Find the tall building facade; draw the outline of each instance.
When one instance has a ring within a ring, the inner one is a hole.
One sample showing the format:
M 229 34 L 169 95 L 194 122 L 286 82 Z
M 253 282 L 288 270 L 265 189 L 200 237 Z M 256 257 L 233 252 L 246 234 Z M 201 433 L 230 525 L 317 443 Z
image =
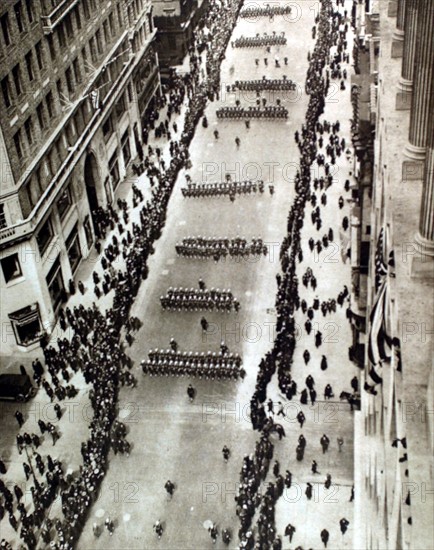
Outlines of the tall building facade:
M 352 83 L 356 186 L 353 190 L 351 253 L 353 268 L 353 287 L 351 311 L 354 338 L 353 358 L 362 370 L 361 411 L 355 415 L 355 548 L 416 549 L 432 547 L 434 536 L 432 519 L 434 511 L 433 459 L 434 445 L 433 366 L 434 240 L 433 159 L 434 127 L 434 5 L 431 0 L 401 0 L 386 2 L 378 0 L 355 1 L 351 15 L 357 30 L 355 49 L 356 75 Z
M 165 67 L 177 65 L 182 63 L 185 56 L 192 41 L 193 32 L 202 15 L 205 11 L 209 0 L 152 0 L 154 8 L 154 16 L 155 24 L 158 29 L 157 41 L 159 58 L 161 65 Z
M 153 23 L 150 0 L 20 0 L 0 4 L 0 118 L 1 189 L 0 194 L 0 262 L 2 345 L 3 351 L 29 350 L 38 345 L 42 336 L 52 331 L 58 310 L 68 291 L 68 282 L 73 279 L 81 260 L 89 255 L 94 239 L 94 216 L 99 207 L 104 208 L 113 201 L 114 193 L 136 153 L 148 104 L 159 89 L 158 59 L 155 48 L 156 30 Z

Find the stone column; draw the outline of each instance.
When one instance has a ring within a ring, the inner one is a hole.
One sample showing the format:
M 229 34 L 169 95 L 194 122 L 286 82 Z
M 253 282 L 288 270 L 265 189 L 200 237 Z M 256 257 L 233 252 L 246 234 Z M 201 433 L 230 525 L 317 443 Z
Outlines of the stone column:
M 396 29 L 395 30 L 392 37 L 392 43 L 391 58 L 397 58 L 402 57 L 403 53 L 404 37 L 404 26 L 405 20 L 406 0 L 398 0 Z
M 434 278 L 434 121 L 432 113 L 430 124 L 428 143 L 426 155 L 420 215 L 419 224 L 419 230 L 415 238 L 416 246 L 418 253 L 413 257 L 412 264 L 412 275 L 427 278 Z M 431 101 L 431 110 L 434 110 L 434 98 Z
M 419 4 L 417 28 L 417 39 L 414 69 L 414 88 L 411 106 L 409 136 L 409 141 L 406 147 L 405 152 L 406 156 L 414 161 L 424 161 L 428 137 L 429 123 L 433 115 L 431 105 L 431 97 L 434 92 L 434 42 L 433 38 L 434 28 L 434 3 L 430 0 L 419 0 Z
M 405 21 L 404 25 L 405 29 L 401 78 L 398 84 L 398 92 L 396 100 L 396 110 L 409 110 L 411 107 L 411 99 L 413 87 L 413 80 L 415 56 L 417 41 L 417 17 L 419 0 L 406 0 L 406 6 Z

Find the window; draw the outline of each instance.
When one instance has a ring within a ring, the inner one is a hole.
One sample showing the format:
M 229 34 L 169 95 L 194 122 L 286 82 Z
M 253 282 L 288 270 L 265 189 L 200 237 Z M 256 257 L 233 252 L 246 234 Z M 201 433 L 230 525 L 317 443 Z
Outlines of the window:
M 114 154 L 112 156 L 109 161 L 109 171 L 112 178 L 113 187 L 114 186 L 115 186 L 119 183 L 120 179 L 120 175 L 119 170 L 117 155 L 118 155 L 118 151 L 116 150 Z
M 20 159 L 23 157 L 23 150 L 22 135 L 21 130 L 18 130 L 15 134 L 13 138 L 17 154 Z
M 132 86 L 131 82 L 129 82 L 127 87 L 128 97 L 128 102 L 131 103 L 133 102 L 133 93 Z
M 66 214 L 69 210 L 72 205 L 71 195 L 69 187 L 67 187 L 60 196 L 60 197 L 57 203 L 57 207 L 59 215 L 61 220 L 63 220 Z
M 128 130 L 126 130 L 121 139 L 121 143 L 122 151 L 124 158 L 125 165 L 127 165 L 131 158 L 131 156 L 130 143 Z
M 4 204 L 0 204 L 0 229 L 3 229 L 7 227 L 6 217 L 5 213 Z
M 28 117 L 24 124 L 24 126 L 28 141 L 29 145 L 32 145 L 34 140 L 34 129 L 33 125 L 32 116 Z
M 84 220 L 83 225 L 85 233 L 87 244 L 89 251 L 93 243 L 93 236 L 91 228 L 90 220 L 89 219 L 89 215 L 87 215 Z
M 73 68 L 74 76 L 76 83 L 80 83 L 81 81 L 81 74 L 80 69 L 79 62 L 78 58 L 74 58 L 76 59 L 73 62 Z
M 107 45 L 110 41 L 110 35 L 109 31 L 108 20 L 106 19 L 103 23 L 103 27 L 104 39 Z
M 63 105 L 64 101 L 64 94 L 63 85 L 61 79 L 58 79 L 56 82 L 57 93 L 58 93 L 60 104 Z
M 89 44 L 91 56 L 92 61 L 95 62 L 97 61 L 97 55 L 95 41 L 95 37 L 91 37 Z
M 3 36 L 4 41 L 6 46 L 8 46 L 11 44 L 10 33 L 10 26 L 8 12 L 1 17 L 1 24 Z
M 105 139 L 108 140 L 108 139 L 113 132 L 113 127 L 111 119 L 111 117 L 108 117 L 106 121 L 103 123 L 102 128 L 103 134 Z
M 37 62 L 39 70 L 43 70 L 44 66 L 44 60 L 43 55 L 42 44 L 40 40 L 35 46 L 35 50 L 36 54 Z
M 79 6 L 77 6 L 75 10 L 75 14 L 77 29 L 80 30 L 81 30 L 82 26 L 80 13 Z
M 52 118 L 54 115 L 54 105 L 53 96 L 51 91 L 50 90 L 47 94 L 45 99 L 48 113 L 49 118 Z
M 20 33 L 24 31 L 22 8 L 21 0 L 15 4 L 14 9 L 17 23 L 18 29 Z
M 65 294 L 64 285 L 60 263 L 59 257 L 57 257 L 55 261 L 46 278 L 47 285 L 54 309 L 57 310 L 62 300 L 62 296 Z
M 117 11 L 118 24 L 121 29 L 122 27 L 122 18 L 121 7 L 119 3 L 118 3 L 116 7 Z
M 34 78 L 33 63 L 33 56 L 32 51 L 30 51 L 26 54 L 25 59 L 26 65 L 28 73 L 29 79 L 31 82 Z
M 89 0 L 82 0 L 82 3 L 84 15 L 86 20 L 88 20 L 90 16 L 88 1 Z
M 119 119 L 120 119 L 124 112 L 126 111 L 125 94 L 122 94 L 119 98 L 115 105 L 116 114 Z
M 71 271 L 74 273 L 78 266 L 82 257 L 79 240 L 78 233 L 78 227 L 76 223 L 74 227 L 71 231 L 65 242 L 67 250 L 67 252 L 71 267 Z
M 66 46 L 66 41 L 64 28 L 63 23 L 62 21 L 58 26 L 58 36 L 60 47 L 63 48 Z
M 56 58 L 56 52 L 53 35 L 51 34 L 46 37 L 48 42 L 51 60 L 54 61 Z
M 12 70 L 13 78 L 17 96 L 18 96 L 22 93 L 22 89 L 21 74 L 19 64 L 16 64 Z
M 115 31 L 114 24 L 114 22 L 113 13 L 111 12 L 108 17 L 108 22 L 110 35 L 113 36 Z
M 21 276 L 22 274 L 18 255 L 19 254 L 15 253 L 6 257 L 1 260 L 1 264 L 3 273 L 6 283 L 7 283 Z
M 96 33 L 95 35 L 96 39 L 98 53 L 100 56 L 103 52 L 102 41 L 101 37 L 101 33 L 100 28 Z
M 37 107 L 36 109 L 39 125 L 42 131 L 45 127 L 44 112 L 44 107 L 42 101 Z
M 33 8 L 32 4 L 33 0 L 26 0 L 26 9 L 29 22 L 32 23 L 34 19 Z
M 36 237 L 36 241 L 38 245 L 39 251 L 42 256 L 47 249 L 53 237 L 53 232 L 49 218 L 41 228 L 38 233 Z
M 4 102 L 7 109 L 11 106 L 11 97 L 10 84 L 9 77 L 7 76 L 2 79 L 1 84 Z
M 72 38 L 73 36 L 73 27 L 72 20 L 70 14 L 67 14 L 64 19 L 64 23 L 65 25 L 66 31 L 68 38 Z
M 68 91 L 70 95 L 73 95 L 74 91 L 74 84 L 72 72 L 71 68 L 70 67 L 66 70 L 65 75 L 65 77 Z
M 84 46 L 81 51 L 81 55 L 83 60 L 83 65 L 85 73 L 89 72 L 88 71 L 88 61 L 86 47 Z
M 43 334 L 38 304 L 35 303 L 12 313 L 8 314 L 15 336 L 18 345 L 27 346 L 41 339 Z

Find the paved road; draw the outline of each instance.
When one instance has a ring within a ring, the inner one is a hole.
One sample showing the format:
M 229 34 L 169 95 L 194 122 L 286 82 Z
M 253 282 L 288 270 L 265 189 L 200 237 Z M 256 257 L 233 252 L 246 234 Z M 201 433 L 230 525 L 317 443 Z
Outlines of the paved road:
M 170 204 L 166 227 L 150 264 L 150 276 L 142 287 L 133 311 L 145 322 L 131 351 L 137 366 L 151 348 L 166 348 L 172 336 L 183 350 L 216 350 L 222 338 L 231 349 L 242 354 L 247 375 L 243 382 L 193 381 L 198 393 L 195 402 L 190 405 L 186 395 L 187 379 L 142 377 L 138 368 L 139 384 L 135 390 L 123 392 L 119 413 L 128 423 L 133 449 L 130 457 L 113 457 L 98 500 L 80 542 L 80 548 L 154 548 L 193 549 L 213 547 L 203 523 L 209 519 L 237 533 L 238 526 L 233 499 L 243 455 L 253 452 L 257 435 L 251 430 L 247 407 L 255 382 L 259 360 L 271 346 L 274 320 L 275 275 L 278 271 L 278 248 L 286 229 L 286 217 L 294 196 L 292 179 L 299 159 L 292 133 L 302 125 L 307 105 L 305 93 L 280 98 L 291 114 L 288 121 L 252 121 L 248 130 L 242 122 L 217 120 L 214 111 L 223 104 L 234 104 L 237 97 L 247 106 L 252 97 L 224 93 L 226 84 L 238 79 L 287 76 L 303 86 L 307 67 L 307 53 L 314 43 L 309 37 L 314 15 L 314 2 L 301 2 L 302 16 L 292 23 L 276 17 L 273 23 L 262 19 L 255 23 L 240 19 L 232 37 L 285 30 L 289 43 L 278 52 L 279 58 L 289 57 L 289 67 L 273 68 L 275 49 L 268 55 L 269 65 L 264 67 L 262 50 L 228 49 L 222 68 L 222 92 L 220 100 L 207 107 L 208 128 L 199 127 L 191 146 L 192 169 L 188 171 L 194 181 L 222 181 L 228 171 L 236 178 L 259 177 L 275 184 L 275 195 L 237 197 L 235 204 L 224 198 L 202 199 L 183 199 L 180 190 L 185 180 L 181 172 Z M 308 442 L 305 459 L 301 464 L 295 462 L 295 448 L 300 429 L 293 421 L 298 404 L 288 411 L 290 418 L 284 421 L 288 437 L 276 445 L 276 455 L 283 469 L 290 468 L 294 476 L 294 488 L 278 501 L 276 522 L 281 535 L 289 520 L 298 528 L 292 544 L 319 547 L 319 533 L 324 526 L 331 532 L 331 548 L 351 548 L 351 531 L 342 540 L 337 521 L 344 516 L 351 521 L 351 510 L 348 503 L 353 474 L 352 457 L 353 419 L 348 407 L 338 401 L 326 405 L 322 401 L 314 407 L 302 406 L 308 421 L 302 430 Z M 313 373 L 321 396 L 325 384 L 330 381 L 337 396 L 348 384 L 354 373 L 348 361 L 350 330 L 343 311 L 324 321 L 335 323 L 325 329 L 323 319 L 317 319 L 321 331 L 330 338 L 320 351 L 328 356 L 330 367 L 324 374 L 319 367 L 320 352 L 313 347 L 313 337 L 302 333 L 295 356 L 294 376 L 300 385 L 309 372 Z M 213 332 L 204 338 L 199 327 L 200 313 L 171 313 L 160 310 L 159 297 L 171 286 L 196 287 L 200 276 L 209 287 L 230 288 L 243 306 L 238 315 L 206 314 Z M 257 261 L 221 262 L 191 260 L 175 257 L 174 244 L 188 235 L 261 237 L 270 244 L 270 255 Z M 321 299 L 333 298 L 350 280 L 350 267 L 342 264 L 340 254 L 308 258 L 307 246 L 300 274 L 311 264 L 319 281 L 317 292 Z M 322 214 L 325 229 L 332 226 L 338 235 L 339 219 L 349 210 L 337 211 L 337 197 L 342 193 L 348 167 L 341 165 L 337 183 L 328 191 L 329 205 Z M 336 485 L 330 494 L 319 485 L 311 503 L 299 496 L 307 481 L 317 481 L 310 472 L 310 460 L 318 460 L 321 482 L 329 471 Z M 92 522 L 109 513 L 119 524 L 111 541 L 106 533 L 96 540 L 91 533 Z M 345 109 L 350 117 L 349 90 L 339 94 L 339 104 L 328 104 L 326 118 L 333 120 Z M 167 479 L 174 481 L 177 487 L 172 501 L 168 503 L 163 486 Z M 325 455 L 321 454 L 319 439 L 324 432 L 331 438 L 331 450 Z M 151 529 L 157 518 L 166 525 L 163 537 L 159 542 Z M 225 443 L 233 451 L 229 463 L 223 463 L 220 451 Z M 312 359 L 308 369 L 300 358 L 306 346 L 311 350 Z M 306 224 L 303 238 L 323 236 Z M 338 436 L 344 436 L 344 450 L 339 454 L 336 442 Z M 345 137 L 349 138 L 349 124 L 341 120 Z M 283 400 L 272 382 L 272 398 Z M 315 296 L 302 288 L 309 302 Z M 238 151 L 235 145 L 235 136 L 242 141 Z M 218 129 L 220 137 L 214 140 L 213 129 Z M 255 57 L 261 58 L 260 67 L 255 66 Z M 297 320 L 302 327 L 305 319 L 301 316 Z
M 258 434 L 252 431 L 248 411 L 260 359 L 272 346 L 279 245 L 286 232 L 286 217 L 294 197 L 293 180 L 299 156 L 292 134 L 302 125 L 308 102 L 303 92 L 279 97 L 290 112 L 289 120 L 253 121 L 249 130 L 242 122 L 217 120 L 214 111 L 223 104 L 234 104 L 236 99 L 250 106 L 253 96 L 226 94 L 226 84 L 241 79 L 288 76 L 304 89 L 308 50 L 314 47 L 310 35 L 316 2 L 307 0 L 300 3 L 301 13 L 291 22 L 279 17 L 272 23 L 264 19 L 254 22 L 240 19 L 232 37 L 285 30 L 289 43 L 277 52 L 281 61 L 288 56 L 288 67 L 274 68 L 275 47 L 268 56 L 269 65 L 265 68 L 263 50 L 229 48 L 222 66 L 222 92 L 219 101 L 207 106 L 208 129 L 199 127 L 191 146 L 192 169 L 188 171 L 194 181 L 221 181 L 229 171 L 234 179 L 261 178 L 275 185 L 275 195 L 237 197 L 233 204 L 227 199 L 184 199 L 180 191 L 186 176 L 181 173 L 170 202 L 166 226 L 150 262 L 150 276 L 143 284 L 132 312 L 145 322 L 131 350 L 139 381 L 137 388 L 122 390 L 119 415 L 127 424 L 133 449 L 130 457 L 111 456 L 110 467 L 81 538 L 78 548 L 173 549 L 200 549 L 213 547 L 203 522 L 210 519 L 236 534 L 239 526 L 233 501 L 243 456 L 253 451 Z M 330 531 L 330 548 L 352 548 L 352 527 L 342 540 L 337 523 L 342 516 L 352 519 L 349 497 L 353 478 L 353 414 L 343 402 L 320 403 L 314 407 L 302 406 L 307 419 L 303 431 L 308 443 L 303 463 L 295 462 L 295 445 L 301 431 L 293 419 L 301 406 L 294 402 L 287 406 L 288 418 L 282 420 L 288 436 L 276 444 L 276 455 L 283 471 L 288 467 L 294 475 L 294 487 L 279 500 L 276 509 L 276 524 L 281 535 L 289 521 L 298 528 L 291 546 L 320 548 L 319 532 L 325 527 Z M 186 396 L 187 379 L 143 377 L 138 366 L 150 348 L 166 348 L 172 335 L 185 350 L 217 350 L 221 340 L 243 356 L 246 379 L 236 382 L 194 380 L 197 398 L 191 405 Z M 343 309 L 331 317 L 314 319 L 328 341 L 317 351 L 312 338 L 301 331 L 294 359 L 293 375 L 300 386 L 309 372 L 314 376 L 320 397 L 326 383 L 331 383 L 337 396 L 348 386 L 355 370 L 347 360 L 351 334 Z M 205 338 L 198 323 L 202 313 L 173 313 L 161 311 L 158 298 L 171 286 L 196 287 L 200 276 L 209 287 L 230 288 L 242 304 L 239 314 L 206 314 L 211 330 Z M 256 261 L 224 262 L 189 260 L 175 256 L 175 243 L 188 235 L 261 237 L 269 244 L 269 256 Z M 80 465 L 80 442 L 87 438 L 88 400 L 84 381 L 79 374 L 72 382 L 82 390 L 73 404 L 66 400 L 60 430 L 63 435 L 54 448 L 45 440 L 40 454 L 59 457 L 74 471 Z M 319 281 L 317 293 L 321 300 L 335 297 L 345 284 L 350 287 L 350 266 L 342 263 L 340 253 L 333 248 L 317 257 L 309 254 L 306 245 L 298 277 L 310 266 Z M 16 429 L 13 404 L 2 404 L 2 417 L 12 420 L 0 433 L 0 448 L 8 466 L 8 479 L 22 479 L 21 459 L 14 446 Z M 323 228 L 333 227 L 336 236 L 342 215 L 348 215 L 348 204 L 340 212 L 336 204 L 351 167 L 341 158 L 335 184 L 327 191 L 328 205 L 322 209 Z M 341 119 L 342 134 L 349 143 L 350 102 L 348 89 L 333 96 L 327 104 L 325 117 L 329 120 Z M 25 430 L 37 432 L 37 418 L 54 421 L 52 408 L 43 392 L 39 392 L 35 400 L 21 407 L 26 417 Z M 329 471 L 336 485 L 329 494 L 319 485 L 311 502 L 301 496 L 307 482 L 315 481 L 309 467 L 313 457 L 319 462 L 320 482 Z M 92 533 L 92 522 L 102 523 L 109 512 L 117 527 L 111 539 L 106 532 L 97 540 Z M 90 283 L 96 257 L 81 265 L 79 278 Z M 322 237 L 310 224 L 308 208 L 302 240 Z M 331 451 L 322 456 L 318 438 L 325 432 L 331 438 Z M 173 500 L 168 503 L 163 486 L 169 477 L 177 485 Z M 162 541 L 157 540 L 151 526 L 159 517 L 166 526 Z M 5 518 L 1 525 L 1 536 L 17 542 Z M 84 296 L 73 296 L 69 305 L 94 300 L 90 289 Z M 272 380 L 269 396 L 287 404 Z M 329 358 L 329 368 L 324 374 L 318 366 L 322 352 Z M 224 463 L 220 452 L 225 443 L 232 452 L 228 465 Z M 305 367 L 301 355 L 306 347 L 312 352 L 309 367 Z M 132 202 L 128 182 L 121 186 L 120 194 Z M 301 286 L 302 294 L 310 303 L 315 295 Z M 335 438 L 344 437 L 343 451 L 339 454 Z M 102 309 L 111 302 L 110 294 L 98 302 Z M 144 176 L 137 182 L 148 195 L 149 191 Z M 305 317 L 298 311 L 296 321 L 303 328 Z M 219 130 L 219 141 L 214 140 L 213 129 Z M 235 145 L 235 136 L 242 140 L 238 151 Z M 134 221 L 140 206 L 131 216 Z M 259 68 L 253 61 L 260 57 Z

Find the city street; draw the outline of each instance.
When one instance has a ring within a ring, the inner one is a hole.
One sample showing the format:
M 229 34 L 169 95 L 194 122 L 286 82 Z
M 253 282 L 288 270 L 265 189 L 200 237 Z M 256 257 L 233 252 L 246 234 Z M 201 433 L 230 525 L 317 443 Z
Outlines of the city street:
M 308 59 L 315 42 L 311 35 L 317 2 L 307 0 L 295 5 L 290 17 L 239 19 L 231 40 L 260 33 L 285 32 L 288 43 L 264 54 L 264 48 L 234 48 L 229 44 L 222 66 L 220 100 L 209 103 L 206 110 L 208 128 L 199 125 L 190 148 L 191 169 L 180 173 L 168 207 L 166 225 L 148 265 L 149 277 L 143 282 L 131 313 L 144 322 L 128 352 L 133 360 L 137 386 L 120 390 L 119 419 L 127 425 L 131 456 L 110 453 L 110 465 L 77 547 L 84 550 L 109 548 L 195 550 L 214 547 L 206 526 L 210 521 L 232 532 L 231 548 L 237 547 L 238 522 L 235 499 L 243 457 L 253 453 L 260 434 L 252 429 L 248 407 L 255 387 L 259 361 L 272 347 L 275 334 L 276 275 L 280 272 L 279 249 L 287 230 L 287 217 L 294 198 L 294 177 L 299 165 L 299 151 L 293 135 L 303 125 L 309 100 L 304 88 Z M 342 391 L 351 391 L 350 381 L 358 372 L 347 356 L 352 334 L 346 315 L 347 303 L 328 316 L 316 311 L 311 335 L 304 328 L 307 317 L 299 309 L 296 314 L 298 330 L 292 373 L 300 392 L 309 373 L 314 377 L 319 400 L 313 405 L 301 405 L 298 398 L 289 401 L 279 392 L 276 375 L 268 387 L 268 397 L 283 404 L 286 416 L 275 419 L 286 429 L 285 439 L 272 438 L 282 474 L 288 469 L 293 473 L 293 485 L 276 504 L 276 527 L 285 548 L 322 548 L 320 533 L 325 527 L 330 533 L 329 549 L 354 548 L 350 496 L 353 483 L 353 438 L 354 412 L 339 397 Z M 332 186 L 326 190 L 327 204 L 321 207 L 322 231 L 317 231 L 309 218 L 312 208 L 308 202 L 302 235 L 303 259 L 298 268 L 300 298 L 307 301 L 336 299 L 345 286 L 351 288 L 351 269 L 340 236 L 343 217 L 350 214 L 349 193 L 344 192 L 345 179 L 351 178 L 352 160 L 343 154 L 337 159 Z M 140 363 L 152 349 L 167 349 L 173 337 L 182 351 L 218 351 L 221 342 L 243 357 L 244 380 L 214 380 L 143 376 Z M 243 106 L 256 105 L 254 92 L 227 93 L 226 87 L 237 80 L 260 79 L 264 76 L 281 79 L 283 74 L 298 84 L 295 93 L 263 92 L 269 104 L 275 104 L 278 97 L 289 112 L 288 119 L 252 120 L 248 129 L 243 120 L 217 119 L 216 109 L 240 101 Z M 176 256 L 175 245 L 188 236 L 262 238 L 269 248 L 266 256 L 245 259 L 201 260 Z M 169 287 L 197 288 L 200 277 L 208 288 L 230 289 L 241 305 L 239 313 L 195 312 L 172 312 L 161 309 L 160 300 Z M 82 390 L 60 422 L 62 437 L 56 445 L 56 455 L 74 472 L 80 465 L 80 442 L 87 438 L 86 409 L 88 402 L 85 383 L 79 373 L 73 383 Z M 262 179 L 266 186 L 263 194 L 238 195 L 233 203 L 226 197 L 184 198 L 181 192 L 188 174 L 194 182 L 222 182 L 229 172 L 233 180 Z M 333 81 L 323 118 L 331 122 L 341 121 L 339 136 L 351 144 L 350 123 L 351 114 L 350 85 L 343 91 Z M 12 478 L 23 477 L 20 458 L 14 446 L 15 404 L 5 404 L 2 411 L 14 425 L 2 432 L 0 441 Z M 96 254 L 80 267 L 80 277 L 88 288 L 85 295 L 72 296 L 70 307 L 81 302 L 88 306 L 95 300 L 91 275 L 96 266 Z M 28 420 L 27 431 L 37 431 L 36 422 L 43 409 L 47 415 L 47 397 L 40 392 L 34 402 L 21 407 Z M 335 240 L 319 254 L 310 252 L 307 240 L 320 238 L 332 227 Z M 106 530 L 98 537 L 93 536 L 93 524 L 102 525 L 108 515 L 116 525 L 112 538 Z M 302 276 L 309 266 L 319 282 L 315 292 L 301 285 Z M 308 440 L 303 462 L 296 461 L 295 450 L 300 433 Z M 131 176 L 120 186 L 119 195 L 131 202 Z M 15 536 L 6 519 L 1 522 L 1 536 L 13 541 Z M 288 522 L 297 527 L 291 545 L 283 534 Z M 144 174 L 135 183 L 149 197 L 149 182 Z M 160 541 L 151 527 L 159 518 L 165 530 Z M 169 478 L 175 485 L 174 497 L 169 501 L 164 486 Z M 330 449 L 323 454 L 319 440 L 324 433 L 330 438 Z M 344 517 L 351 523 L 344 537 L 339 531 L 339 520 Z M 307 482 L 314 483 L 314 497 L 308 502 L 304 493 Z M 191 382 L 197 392 L 193 404 L 188 400 L 187 385 Z M 326 401 L 323 396 L 326 384 L 332 385 L 334 397 Z M 302 430 L 295 418 L 301 409 L 307 420 Z M 315 348 L 315 332 L 323 333 L 323 346 Z M 232 454 L 225 464 L 221 450 L 227 444 Z M 200 320 L 205 315 L 210 327 L 206 333 L 201 330 Z M 325 475 L 332 474 L 332 488 L 324 489 Z M 328 370 L 320 370 L 321 355 L 327 356 Z M 99 308 L 110 304 L 110 295 L 98 301 Z M 312 354 L 307 366 L 302 358 L 305 348 Z M 317 460 L 319 474 L 311 473 L 311 460 Z M 57 499 L 50 514 L 55 516 L 61 502 Z M 339 196 L 345 197 L 344 208 L 338 209 Z M 271 467 L 265 484 L 274 478 Z M 225 547 L 219 536 L 215 548 Z M 343 438 L 342 450 L 338 449 L 337 438 Z M 53 453 L 50 440 L 46 451 Z M 347 51 L 352 52 L 351 36 Z M 278 54 L 280 67 L 274 65 Z M 319 177 L 325 173 L 317 167 Z
M 131 350 L 140 383 L 136 389 L 123 391 L 119 414 L 127 424 L 133 449 L 130 457 L 114 456 L 80 543 L 81 548 L 123 547 L 128 548 L 205 548 L 213 546 L 204 524 L 208 519 L 233 532 L 235 547 L 238 528 L 234 499 L 243 455 L 253 452 L 257 434 L 251 430 L 248 409 L 261 356 L 272 347 L 276 285 L 275 275 L 279 270 L 279 247 L 285 233 L 286 219 L 293 197 L 293 181 L 299 154 L 292 134 L 302 125 L 307 104 L 304 88 L 308 51 L 315 44 L 305 39 L 313 24 L 313 3 L 305 1 L 301 18 L 293 23 L 277 16 L 272 23 L 262 18 L 257 23 L 239 19 L 233 38 L 258 32 L 286 31 L 289 43 L 278 52 L 281 60 L 288 56 L 288 67 L 273 68 L 275 50 L 270 51 L 268 67 L 255 65 L 255 58 L 263 55 L 261 49 L 234 49 L 229 45 L 222 69 L 222 90 L 220 100 L 207 107 L 208 129 L 199 126 L 191 147 L 192 168 L 188 171 L 193 181 L 219 182 L 230 172 L 233 180 L 258 178 L 275 185 L 274 197 L 266 189 L 263 195 L 238 196 L 233 204 L 226 198 L 183 198 L 180 189 L 186 183 L 182 172 L 169 205 L 166 227 L 150 263 L 150 275 L 143 285 L 132 312 L 145 322 Z M 344 516 L 351 522 L 350 492 L 353 476 L 353 417 L 347 404 L 337 399 L 341 391 L 350 389 L 350 379 L 357 373 L 347 358 L 351 335 L 344 309 L 317 321 L 325 339 L 321 353 L 313 347 L 313 336 L 304 334 L 304 315 L 297 320 L 301 330 L 294 363 L 294 377 L 300 385 L 310 372 L 318 384 L 320 400 L 313 408 L 292 402 L 284 422 L 287 438 L 276 444 L 276 454 L 282 470 L 291 469 L 295 484 L 277 504 L 277 524 L 280 535 L 289 521 L 298 528 L 291 546 L 318 547 L 320 530 L 328 527 L 332 548 L 352 548 L 352 528 L 342 539 L 338 520 Z M 156 378 L 142 376 L 139 365 L 151 348 L 168 348 L 172 336 L 182 350 L 217 351 L 223 339 L 231 351 L 241 353 L 247 375 L 243 382 L 192 380 L 197 393 L 194 403 L 190 405 L 186 392 L 189 379 L 168 377 Z M 248 130 L 242 121 L 216 120 L 215 111 L 223 104 L 251 104 L 253 94 L 228 94 L 225 87 L 238 79 L 277 78 L 284 74 L 299 84 L 302 93 L 280 98 L 289 111 L 289 120 L 253 120 Z M 199 277 L 210 287 L 230 289 L 242 305 L 239 314 L 204 313 L 210 325 L 208 334 L 203 334 L 199 323 L 202 312 L 170 312 L 161 310 L 159 299 L 169 287 L 197 288 Z M 253 260 L 194 260 L 176 257 L 174 245 L 186 236 L 262 238 L 270 245 L 267 257 Z M 350 266 L 342 263 L 339 241 L 336 248 L 315 256 L 307 251 L 300 267 L 300 275 L 311 265 L 319 281 L 317 293 L 322 300 L 334 297 L 350 282 Z M 338 212 L 337 201 L 350 168 L 341 156 L 335 184 L 327 191 L 328 205 L 323 211 L 324 228 L 333 227 L 336 236 L 348 206 Z M 338 102 L 327 104 L 325 119 L 333 121 L 350 111 L 349 89 L 336 96 Z M 304 462 L 295 461 L 296 441 L 301 431 L 294 417 L 302 407 L 307 419 L 303 431 L 308 443 Z M 106 532 L 95 540 L 91 524 L 107 514 L 118 523 L 111 542 Z M 317 496 L 308 503 L 304 495 L 306 483 L 318 481 Z M 326 383 L 331 383 L 336 397 L 325 405 L 321 394 Z M 169 478 L 176 486 L 173 500 L 169 503 L 163 486 Z M 323 457 L 319 441 L 324 432 L 331 440 L 330 449 Z M 160 542 L 151 527 L 158 518 L 165 527 Z M 318 237 L 308 218 L 302 240 Z M 329 493 L 322 485 L 326 473 L 331 473 L 335 487 Z M 322 352 L 329 358 L 329 369 L 323 373 L 318 366 Z M 228 465 L 223 462 L 221 450 L 225 444 L 232 450 Z M 309 367 L 304 366 L 302 352 L 309 347 L 312 357 Z M 349 121 L 341 118 L 342 134 L 349 141 Z M 310 474 L 310 461 L 316 458 L 321 475 Z M 301 287 L 309 303 L 316 294 Z M 344 437 L 343 451 L 339 453 L 336 437 Z M 273 400 L 286 402 L 275 387 Z M 237 149 L 234 137 L 239 137 L 242 145 Z M 218 128 L 218 141 L 212 134 Z

